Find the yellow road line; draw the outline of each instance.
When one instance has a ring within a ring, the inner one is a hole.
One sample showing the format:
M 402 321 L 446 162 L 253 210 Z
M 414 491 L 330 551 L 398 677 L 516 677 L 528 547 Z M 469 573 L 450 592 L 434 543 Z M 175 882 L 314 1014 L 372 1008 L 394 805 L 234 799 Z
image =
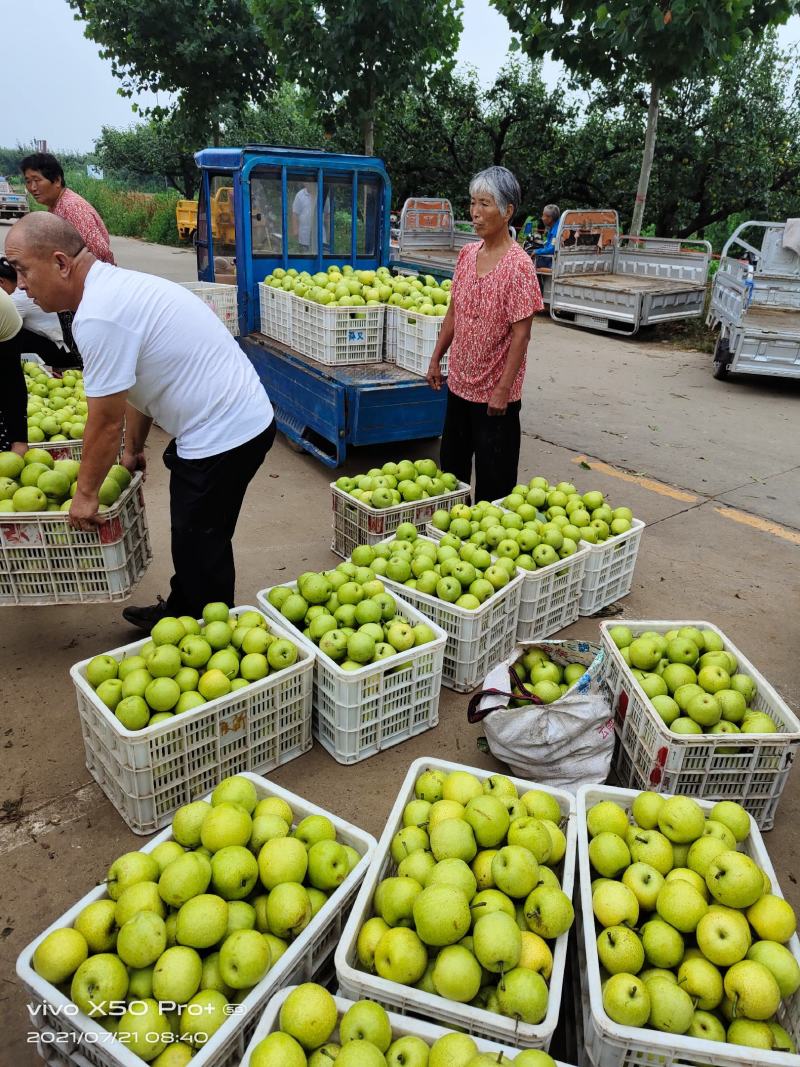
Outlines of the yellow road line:
M 753 528 L 762 532 L 766 532 L 796 545 L 800 545 L 800 532 L 794 531 L 781 525 L 757 516 L 731 508 L 725 508 L 715 507 L 715 512 L 728 519 Z
M 602 473 L 639 486 L 643 488 L 678 501 L 688 503 L 697 503 L 699 498 L 692 494 L 672 487 L 653 479 L 630 474 L 619 470 L 605 463 L 594 460 L 590 460 L 585 456 L 578 455 L 571 460 L 574 464 L 590 463 L 591 469 Z

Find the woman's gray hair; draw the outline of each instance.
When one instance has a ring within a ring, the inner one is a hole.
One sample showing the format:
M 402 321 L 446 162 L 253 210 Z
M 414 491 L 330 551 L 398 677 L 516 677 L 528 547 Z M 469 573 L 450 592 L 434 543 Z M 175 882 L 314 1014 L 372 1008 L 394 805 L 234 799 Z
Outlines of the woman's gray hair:
M 554 221 L 559 220 L 561 212 L 558 206 L 554 204 L 547 204 L 543 209 L 542 213 L 548 215 Z
M 504 214 L 508 206 L 512 206 L 512 219 L 520 205 L 522 197 L 521 187 L 513 173 L 503 166 L 492 166 L 480 172 L 473 177 L 469 186 L 469 193 L 471 197 L 478 193 L 489 194 L 495 202 L 500 213 Z

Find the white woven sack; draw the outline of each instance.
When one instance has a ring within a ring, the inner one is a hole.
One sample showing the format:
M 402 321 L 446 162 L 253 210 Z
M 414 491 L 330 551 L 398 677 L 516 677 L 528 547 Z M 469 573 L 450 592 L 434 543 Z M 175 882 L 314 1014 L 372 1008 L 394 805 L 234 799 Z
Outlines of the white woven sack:
M 515 776 L 574 792 L 582 785 L 603 783 L 609 774 L 614 746 L 614 724 L 607 692 L 601 683 L 604 652 L 600 646 L 581 641 L 539 641 L 516 648 L 512 656 L 489 673 L 478 706 L 490 750 L 496 758 L 508 764 Z M 565 696 L 552 704 L 509 707 L 512 684 L 509 670 L 524 652 L 533 647 L 542 649 L 555 662 L 562 666 L 579 661 L 586 666 L 586 672 Z

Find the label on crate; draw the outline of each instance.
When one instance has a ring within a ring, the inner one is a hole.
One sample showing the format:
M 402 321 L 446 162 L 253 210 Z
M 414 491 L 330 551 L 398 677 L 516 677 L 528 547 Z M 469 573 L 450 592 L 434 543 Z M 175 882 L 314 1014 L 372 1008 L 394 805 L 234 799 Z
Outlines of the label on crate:
M 240 706 L 219 717 L 219 728 L 221 743 L 225 745 L 233 744 L 242 739 L 246 738 L 247 732 L 248 717 L 245 709 Z
M 117 516 L 108 520 L 99 526 L 99 533 L 101 544 L 112 544 L 121 541 L 123 534 L 121 518 Z
M 21 523 L 19 524 L 0 524 L 0 537 L 5 544 L 9 546 L 32 547 L 43 547 L 45 543 L 43 530 L 37 523 Z
M 348 343 L 353 344 L 366 344 L 366 329 L 362 327 L 356 328 L 348 328 Z

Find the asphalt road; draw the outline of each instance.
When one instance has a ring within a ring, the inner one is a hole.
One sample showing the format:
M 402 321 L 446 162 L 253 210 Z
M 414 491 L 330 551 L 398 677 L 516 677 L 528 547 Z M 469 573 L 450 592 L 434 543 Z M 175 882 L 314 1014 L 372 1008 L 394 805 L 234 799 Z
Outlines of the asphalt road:
M 800 438 L 796 410 L 800 392 L 800 381 L 749 377 L 717 383 L 711 376 L 711 355 L 676 348 L 653 335 L 632 340 L 560 326 L 542 316 L 535 322 L 526 383 L 523 423 L 525 433 L 692 491 L 703 497 L 800 529 Z M 194 251 L 155 245 L 128 238 L 113 237 L 112 244 L 119 266 L 146 271 L 180 282 L 197 279 Z M 0 248 L 9 227 L 0 224 Z
M 706 354 L 677 350 L 655 341 L 631 342 L 569 329 L 542 320 L 535 323 L 523 408 L 522 475 L 574 480 L 583 488 L 601 488 L 615 504 L 627 504 L 647 523 L 631 592 L 618 606 L 628 619 L 708 620 L 719 626 L 766 676 L 796 711 L 800 706 L 800 683 L 797 673 L 800 521 L 796 384 L 713 381 Z M 140 844 L 88 773 L 69 669 L 75 662 L 136 639 L 113 604 L 84 607 L 5 609 L 2 614 L 2 788 L 0 792 L 0 1022 L 4 1036 L 3 1064 L 28 1067 L 40 1062 L 27 1043 L 26 995 L 13 975 L 19 949 L 103 877 L 111 860 Z M 305 571 L 334 565 L 330 550 L 329 471 L 308 456 L 294 453 L 279 439 L 249 491 L 236 536 L 238 603 L 252 603 L 257 591 Z M 378 835 L 410 760 L 426 755 L 502 769 L 476 746 L 483 728 L 466 723 L 466 696 L 443 689 L 438 727 L 359 764 L 342 768 L 317 745 L 310 753 L 271 773 L 273 779 Z M 152 435 L 146 497 L 154 560 L 133 598 L 143 604 L 166 592 L 170 575 L 167 476 L 158 458 L 166 438 L 158 430 Z M 765 839 L 784 893 L 800 908 L 800 781 L 795 770 L 785 787 L 775 826 Z M 194 276 L 192 254 L 114 238 L 120 264 L 185 280 Z M 376 448 L 352 454 L 344 471 L 352 474 L 399 455 L 397 448 Z M 597 639 L 597 619 L 583 618 L 560 635 Z M 401 449 L 416 459 L 431 449 L 422 443 Z

